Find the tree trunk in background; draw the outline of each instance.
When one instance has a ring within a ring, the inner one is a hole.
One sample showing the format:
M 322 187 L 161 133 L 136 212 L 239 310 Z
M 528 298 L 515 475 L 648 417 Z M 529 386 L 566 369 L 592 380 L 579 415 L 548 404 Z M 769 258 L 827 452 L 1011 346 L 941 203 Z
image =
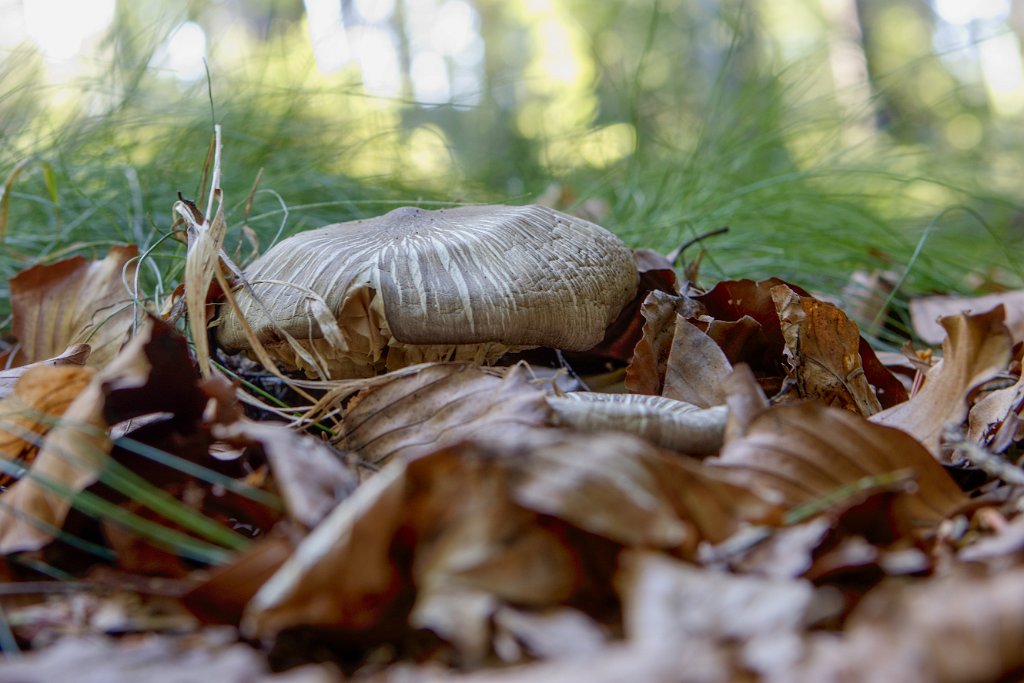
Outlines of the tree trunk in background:
M 823 12 L 829 24 L 829 51 L 830 65 L 837 101 L 842 111 L 845 142 L 854 145 L 876 132 L 876 113 L 873 99 L 859 5 L 861 0 L 820 0 Z

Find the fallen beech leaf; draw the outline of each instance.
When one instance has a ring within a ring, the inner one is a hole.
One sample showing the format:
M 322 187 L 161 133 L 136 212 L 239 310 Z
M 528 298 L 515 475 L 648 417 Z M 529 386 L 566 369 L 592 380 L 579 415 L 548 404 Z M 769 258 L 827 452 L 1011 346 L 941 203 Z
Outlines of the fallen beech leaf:
M 543 392 L 529 383 L 523 366 L 515 366 L 512 370 L 488 369 L 467 363 L 439 363 L 426 365 L 414 374 L 403 374 L 359 394 L 345 414 L 342 426 L 342 444 L 371 465 L 379 466 L 396 457 L 412 457 L 478 434 L 500 439 L 515 429 L 546 424 L 551 414 Z
M 677 316 L 671 348 L 668 357 L 662 396 L 686 402 L 702 408 L 725 405 L 724 381 L 732 373 L 732 367 L 722 350 L 711 337 L 681 316 Z
M 750 364 L 755 373 L 786 374 L 781 366 L 785 344 L 779 319 L 771 292 L 774 287 L 782 285 L 787 286 L 801 296 L 809 296 L 805 290 L 776 278 L 771 278 L 757 282 L 746 279 L 719 282 L 712 290 L 696 298 L 705 306 L 708 315 L 716 321 L 738 321 L 749 316 L 761 326 L 764 347 L 758 358 L 744 358 L 744 362 Z
M 572 434 L 553 430 L 524 434 L 520 444 L 527 452 L 510 458 L 507 464 L 517 472 L 513 497 L 518 503 L 537 512 L 562 519 L 582 529 L 627 546 L 671 548 L 686 555 L 695 551 L 698 541 L 720 542 L 734 533 L 740 525 L 748 521 L 773 519 L 776 511 L 773 505 L 736 483 L 728 475 L 690 459 L 661 452 L 636 437 L 625 434 Z
M 0 399 L 10 394 L 18 380 L 21 376 L 30 370 L 37 367 L 80 366 L 84 365 L 91 351 L 90 347 L 85 344 L 75 344 L 70 346 L 60 355 L 53 358 L 0 371 Z
M 941 432 L 948 422 L 959 426 L 968 415 L 968 398 L 978 387 L 1004 370 L 1010 361 L 1012 342 L 1008 331 L 1002 321 L 1003 313 L 1001 306 L 986 313 L 975 315 L 960 315 L 945 318 L 941 321 L 948 334 L 943 344 L 943 359 L 928 371 L 924 387 L 910 400 L 870 417 L 873 422 L 901 429 L 925 445 L 936 459 L 947 463 L 948 455 L 942 453 L 940 446 Z
M 848 411 L 807 402 L 799 404 L 775 406 L 754 419 L 743 436 L 727 443 L 718 458 L 708 461 L 713 465 L 732 469 L 739 478 L 754 487 L 766 487 L 781 494 L 788 505 L 795 506 L 832 494 L 845 487 L 857 487 L 863 482 L 905 470 L 912 470 L 916 477 L 917 491 L 900 496 L 898 509 L 926 533 L 957 510 L 967 499 L 946 472 L 919 443 L 902 431 L 874 424 Z
M 798 640 L 805 626 L 814 618 L 815 588 L 807 581 L 736 575 L 695 567 L 665 556 L 643 551 L 625 552 L 621 561 L 622 569 L 617 581 L 623 600 L 623 618 L 626 637 L 636 643 L 684 642 L 696 637 L 723 643 L 738 642 L 741 667 L 764 675 L 790 667 L 792 655 L 786 646 Z
M 362 634 L 362 641 L 385 628 L 402 630 L 400 624 L 381 622 L 411 600 L 410 624 L 430 628 L 461 646 L 470 660 L 479 658 L 488 638 L 486 624 L 501 598 L 524 605 L 562 601 L 573 590 L 579 569 L 568 550 L 552 531 L 537 523 L 536 515 L 511 504 L 507 491 L 507 476 L 500 460 L 483 456 L 475 447 L 444 449 L 412 460 L 395 460 L 354 492 L 300 543 L 294 554 L 254 597 L 242 622 L 245 631 L 267 637 L 291 626 L 320 625 Z
M 849 618 L 847 631 L 841 635 L 814 635 L 808 644 L 808 656 L 785 677 L 789 681 L 812 683 L 837 683 L 841 681 L 898 681 L 910 683 L 951 683 L 996 681 L 1014 677 L 1024 664 L 1024 650 L 1020 646 L 1024 625 L 1024 571 L 1016 568 L 991 577 L 962 574 L 911 585 L 892 581 L 869 594 Z
M 652 291 L 643 302 L 640 310 L 643 320 L 642 336 L 637 342 L 626 371 L 625 386 L 631 393 L 640 394 L 661 395 L 668 359 L 675 331 L 676 319 L 679 314 L 689 317 L 695 314 L 697 310 L 693 300 L 659 291 Z
M 634 394 L 607 394 L 587 392 L 574 392 L 561 396 L 548 396 L 547 401 L 555 413 L 557 423 L 571 426 L 585 431 L 608 430 L 628 432 L 665 448 L 693 455 L 706 455 L 717 452 L 723 443 L 727 413 L 726 407 L 701 408 L 685 402 L 663 397 Z
M 1019 414 L 1024 406 L 1024 374 L 1014 385 L 990 392 L 972 405 L 968 415 L 968 439 L 982 445 L 992 442 L 992 450 L 998 453 L 1003 451 L 1010 445 L 1019 422 Z M 1005 436 L 996 443 L 996 437 L 1001 431 Z M 1002 429 L 1006 421 L 1010 421 L 1009 429 Z
M 500 447 L 491 442 L 465 442 L 412 459 L 396 459 L 347 498 L 301 542 L 293 555 L 253 598 L 242 626 L 250 634 L 266 638 L 290 627 L 323 625 L 365 644 L 379 638 L 400 639 L 402 606 L 412 605 L 408 626 L 428 628 L 456 645 L 469 661 L 481 656 L 490 640 L 488 624 L 503 603 L 542 608 L 565 604 L 576 590 L 595 583 L 594 563 L 582 560 L 604 546 L 661 547 L 692 556 L 702 538 L 717 541 L 729 537 L 746 520 L 764 520 L 775 514 L 775 508 L 722 476 L 682 457 L 665 454 L 634 437 L 612 434 L 584 435 L 554 430 L 531 430 Z M 601 599 L 583 603 L 597 606 Z
M 962 314 L 988 311 L 999 305 L 1004 307 L 1006 324 L 1015 343 L 1024 340 L 1024 290 L 1018 290 L 973 297 L 951 296 L 932 296 L 912 299 L 909 305 L 913 330 L 921 340 L 930 345 L 939 345 L 946 337 L 947 331 L 940 318 Z
M 15 388 L 14 393 L 0 401 L 0 459 L 26 467 L 31 466 L 43 435 L 51 429 L 79 393 L 83 391 L 95 372 L 77 365 L 55 366 L 37 365 L 23 374 Z M 0 473 L 0 488 L 7 486 L 17 478 L 9 470 Z
M 138 249 L 134 246 L 114 246 L 102 261 L 88 261 L 80 255 L 51 264 L 38 265 L 23 271 L 10 280 L 11 302 L 13 317 L 12 330 L 21 343 L 15 361 L 20 365 L 57 356 L 72 343 L 88 343 L 92 349 L 87 364 L 92 367 L 102 367 L 114 357 L 126 340 L 132 324 L 131 295 L 125 289 L 124 282 L 132 282 L 137 266 Z
M 0 663 L 0 680 L 24 683 L 41 683 L 45 681 L 74 681 L 78 683 L 135 683 L 144 680 L 148 683 L 174 683 L 203 680 L 230 682 L 272 683 L 279 679 L 267 670 L 264 656 L 248 646 L 238 643 L 228 635 L 212 631 L 207 635 L 151 635 L 121 638 L 67 637 L 50 647 L 23 657 L 3 659 Z M 335 679 L 325 672 L 322 678 L 310 679 L 308 683 L 325 683 Z
M 343 461 L 340 455 L 326 443 L 309 435 L 298 433 L 281 424 L 255 422 L 248 420 L 239 420 L 226 425 L 214 425 L 213 436 L 236 446 L 259 444 L 266 456 L 291 517 L 308 528 L 314 527 L 344 498 L 354 491 L 358 483 L 356 475 Z
M 570 608 L 555 608 L 538 612 L 521 610 L 502 606 L 495 612 L 494 621 L 496 630 L 495 647 L 498 656 L 506 663 L 521 661 L 526 658 L 523 653 L 534 659 L 574 658 L 599 655 L 607 645 L 608 637 L 597 623 L 583 612 Z
M 37 549 L 52 541 L 51 529 L 60 529 L 71 506 L 71 497 L 97 481 L 108 459 L 112 444 L 107 432 L 109 421 L 116 421 L 110 414 L 107 398 L 115 388 L 143 387 L 152 367 L 147 357 L 148 344 L 166 344 L 171 331 L 167 325 L 152 325 L 132 339 L 117 357 L 97 373 L 65 410 L 60 421 L 47 435 L 29 473 L 0 495 L 0 554 Z M 126 390 L 123 398 L 139 403 L 138 395 Z M 163 368 L 163 372 L 180 375 L 180 368 Z
M 779 317 L 788 355 L 791 359 L 800 396 L 856 412 L 866 417 L 881 411 L 881 406 L 866 378 L 859 355 L 860 337 L 856 324 L 834 305 L 808 297 L 802 297 L 786 286 L 778 286 L 771 290 Z
M 234 558 L 230 564 L 214 569 L 209 577 L 181 597 L 182 603 L 188 610 L 205 624 L 229 624 L 237 626 L 241 619 L 245 606 L 260 588 L 286 560 L 294 550 L 294 544 L 278 536 L 258 541 Z

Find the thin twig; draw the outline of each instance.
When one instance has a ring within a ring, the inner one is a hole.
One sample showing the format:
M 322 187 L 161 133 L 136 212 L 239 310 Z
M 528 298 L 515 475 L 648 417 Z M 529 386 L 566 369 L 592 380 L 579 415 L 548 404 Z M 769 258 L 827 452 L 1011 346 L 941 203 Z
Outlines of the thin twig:
M 667 258 L 675 267 L 679 259 L 685 250 L 697 243 L 712 237 L 727 233 L 731 229 L 727 226 L 723 226 L 716 229 L 700 234 L 685 242 L 667 255 Z

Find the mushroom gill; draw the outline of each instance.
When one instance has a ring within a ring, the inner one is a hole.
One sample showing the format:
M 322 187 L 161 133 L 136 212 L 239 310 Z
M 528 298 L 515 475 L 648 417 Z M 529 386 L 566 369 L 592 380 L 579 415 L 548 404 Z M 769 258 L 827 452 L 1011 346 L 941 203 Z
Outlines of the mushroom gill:
M 276 361 L 287 367 L 337 378 L 365 376 L 419 362 L 439 360 L 467 360 L 490 364 L 509 351 L 540 346 L 581 351 L 597 345 L 609 324 L 637 292 L 638 276 L 631 252 L 616 236 L 595 224 L 540 206 L 468 206 L 434 211 L 405 207 L 375 218 L 331 225 L 295 235 L 275 246 L 243 272 L 244 286 L 234 291 L 242 316 Z M 216 338 L 227 351 L 251 348 L 244 327 L 232 310 L 226 310 L 220 321 Z

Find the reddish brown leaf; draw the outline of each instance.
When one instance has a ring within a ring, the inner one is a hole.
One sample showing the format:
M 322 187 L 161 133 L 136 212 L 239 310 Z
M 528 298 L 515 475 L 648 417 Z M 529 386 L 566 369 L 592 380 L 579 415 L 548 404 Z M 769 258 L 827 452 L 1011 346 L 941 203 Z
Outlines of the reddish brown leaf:
M 880 411 L 881 406 L 866 378 L 859 355 L 860 337 L 856 324 L 851 321 L 834 305 L 808 297 L 801 297 L 785 285 L 772 288 L 772 294 L 781 323 L 782 330 L 800 396 L 869 416 Z
M 936 458 L 945 461 L 949 458 L 941 450 L 940 441 L 943 428 L 948 422 L 958 426 L 967 418 L 969 398 L 976 389 L 1005 369 L 1010 361 L 1012 345 L 1010 335 L 1002 321 L 1003 312 L 1000 307 L 986 313 L 975 315 L 961 315 L 944 318 L 942 322 L 948 335 L 943 345 L 943 359 L 929 370 L 923 389 L 910 400 L 879 413 L 871 418 L 876 423 L 898 428 L 911 435 L 925 445 Z
M 810 402 L 772 407 L 752 421 L 744 436 L 727 443 L 720 456 L 712 464 L 733 469 L 734 473 L 752 486 L 763 487 L 781 494 L 787 505 L 795 506 L 848 489 L 851 493 L 867 482 L 905 470 L 913 471 L 917 481 L 917 492 L 900 497 L 901 512 L 927 532 L 966 503 L 966 498 L 946 472 L 919 443 L 902 431 L 873 424 L 850 412 Z
M 93 348 L 87 364 L 93 367 L 102 367 L 114 357 L 126 340 L 132 324 L 131 296 L 123 283 L 132 281 L 137 265 L 138 249 L 134 246 L 113 247 L 105 259 L 91 262 L 78 255 L 52 264 L 34 266 L 16 275 L 10 282 L 13 331 L 21 343 L 16 359 L 18 365 L 55 357 L 72 344 L 87 343 Z

